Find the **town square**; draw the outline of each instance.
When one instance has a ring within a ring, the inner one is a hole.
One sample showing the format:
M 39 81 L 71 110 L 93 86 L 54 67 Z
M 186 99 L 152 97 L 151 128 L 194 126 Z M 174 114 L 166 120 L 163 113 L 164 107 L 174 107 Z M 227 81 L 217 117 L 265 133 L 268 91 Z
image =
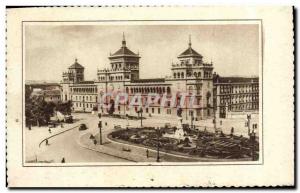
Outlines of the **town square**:
M 171 75 L 167 75 L 163 78 L 143 78 L 140 72 L 143 68 L 142 59 L 143 55 L 130 50 L 124 31 L 119 37 L 121 47 L 113 53 L 108 54 L 109 67 L 96 70 L 97 79 L 89 80 L 85 74 L 86 67 L 77 59 L 63 71 L 60 82 L 32 81 L 28 80 L 25 85 L 25 106 L 26 126 L 23 131 L 24 135 L 25 163 L 62 163 L 66 164 L 79 163 L 122 162 L 220 162 L 243 161 L 259 161 L 259 79 L 256 75 L 248 76 L 222 76 L 214 70 L 214 64 L 212 60 L 208 62 L 193 46 L 192 35 L 186 35 L 186 45 L 173 62 L 169 65 L 171 69 Z M 257 26 L 252 25 L 249 29 L 256 31 Z

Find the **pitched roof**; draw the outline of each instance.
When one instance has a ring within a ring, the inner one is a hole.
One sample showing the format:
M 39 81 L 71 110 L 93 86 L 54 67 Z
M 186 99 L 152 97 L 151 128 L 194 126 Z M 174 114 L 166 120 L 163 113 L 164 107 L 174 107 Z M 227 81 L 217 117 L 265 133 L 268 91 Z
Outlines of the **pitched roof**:
M 228 77 L 224 77 L 216 76 L 214 80 L 215 83 L 256 83 L 260 80 L 259 79 L 258 77 L 242 77 L 236 76 Z
M 188 57 L 192 56 L 197 57 L 201 57 L 203 56 L 190 47 L 187 49 L 178 56 L 179 57 L 185 57 L 190 56 Z
M 121 48 L 109 57 L 109 58 L 113 57 L 124 56 L 139 57 L 138 54 L 136 54 L 127 48 L 126 43 L 125 36 L 123 32 L 123 37 L 122 44 Z
M 47 96 L 51 96 L 56 95 L 54 96 L 58 95 L 61 95 L 61 91 L 59 90 L 44 90 L 44 95 Z
M 126 55 L 139 56 L 133 52 L 126 47 L 127 46 L 122 46 L 120 49 L 113 54 L 111 55 L 113 56 Z
M 75 63 L 70 66 L 69 69 L 83 69 L 84 67 L 80 64 L 78 63 L 77 59 L 75 59 Z

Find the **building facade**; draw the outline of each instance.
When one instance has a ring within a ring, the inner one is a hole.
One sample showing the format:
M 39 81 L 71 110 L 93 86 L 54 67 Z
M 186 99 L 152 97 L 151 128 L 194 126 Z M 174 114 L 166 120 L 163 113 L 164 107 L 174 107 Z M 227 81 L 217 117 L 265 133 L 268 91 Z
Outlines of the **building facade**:
M 163 115 L 176 116 L 178 108 L 180 102 L 184 101 L 183 106 L 181 106 L 183 118 L 188 119 L 192 117 L 196 120 L 206 119 L 214 117 L 214 90 L 213 63 L 207 63 L 203 61 L 203 56 L 192 48 L 191 38 L 189 39 L 188 48 L 177 57 L 177 62 L 170 65 L 172 74 L 163 78 L 144 79 L 140 77 L 139 71 L 140 67 L 140 55 L 131 51 L 126 45 L 126 41 L 123 33 L 123 39 L 121 44 L 121 48 L 114 53 L 109 55 L 110 68 L 97 70 L 97 81 L 84 81 L 84 67 L 78 63 L 77 58 L 74 64 L 69 67 L 67 72 L 63 73 L 61 100 L 65 101 L 72 100 L 74 111 L 83 112 L 89 112 L 96 109 L 100 112 L 106 113 L 108 111 L 104 106 L 109 103 L 113 105 L 116 101 L 120 101 L 114 109 L 114 114 L 128 114 L 135 115 L 138 111 L 143 110 L 143 113 L 154 115 Z M 144 105 L 149 98 L 149 93 L 160 95 L 159 99 L 148 105 Z M 126 101 L 116 97 L 121 93 L 125 93 L 129 97 Z M 136 96 L 140 96 L 141 101 L 137 101 L 132 107 L 128 102 L 138 100 Z
M 237 115 L 242 115 L 247 114 L 250 112 L 254 113 L 258 112 L 259 108 L 259 78 L 231 77 L 221 77 L 214 73 L 214 105 L 216 112 L 217 117 L 224 118 L 231 117 Z

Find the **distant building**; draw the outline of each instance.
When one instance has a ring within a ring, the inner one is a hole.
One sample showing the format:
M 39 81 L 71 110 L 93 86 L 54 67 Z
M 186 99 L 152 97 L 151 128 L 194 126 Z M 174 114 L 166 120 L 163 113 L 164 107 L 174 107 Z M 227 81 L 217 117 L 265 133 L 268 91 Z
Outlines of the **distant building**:
M 57 102 L 61 101 L 61 92 L 60 88 L 58 91 L 58 89 L 52 90 L 47 90 L 37 89 L 38 88 L 34 89 L 33 90 L 31 93 L 30 97 L 38 97 L 43 99 L 44 101 L 48 102 L 59 103 Z
M 214 107 L 216 111 L 216 116 L 221 118 L 225 118 L 230 117 L 236 115 L 241 115 L 249 113 L 249 112 L 258 113 L 259 107 L 259 81 L 258 77 L 254 78 L 238 77 L 221 77 L 214 73 Z
M 43 93 L 44 91 L 43 95 L 44 99 L 46 102 L 50 102 L 57 103 L 61 101 L 61 90 L 44 90 Z

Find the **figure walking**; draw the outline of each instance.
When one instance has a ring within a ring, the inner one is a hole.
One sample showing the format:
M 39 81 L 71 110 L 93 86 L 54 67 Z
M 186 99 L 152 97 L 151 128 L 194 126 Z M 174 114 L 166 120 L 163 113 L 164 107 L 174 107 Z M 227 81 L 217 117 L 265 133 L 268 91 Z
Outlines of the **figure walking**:
M 61 163 L 65 163 L 65 158 L 63 157 L 61 161 Z
M 146 153 L 146 157 L 149 158 L 149 150 L 147 148 Z
M 47 146 L 49 145 L 48 140 L 47 138 L 45 141 L 45 142 Z
M 51 129 L 49 128 L 48 130 L 51 135 Z

